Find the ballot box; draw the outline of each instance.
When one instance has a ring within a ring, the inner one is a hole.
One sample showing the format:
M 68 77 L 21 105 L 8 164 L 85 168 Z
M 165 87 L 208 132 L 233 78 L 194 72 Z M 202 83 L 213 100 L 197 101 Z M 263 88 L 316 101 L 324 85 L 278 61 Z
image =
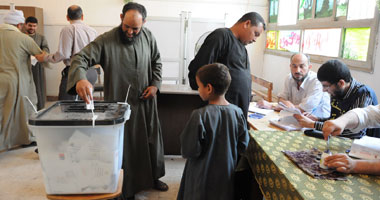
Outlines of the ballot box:
M 116 191 L 122 162 L 123 152 L 124 124 L 129 118 L 131 110 L 129 105 L 125 103 L 107 102 L 94 102 L 94 110 L 87 110 L 84 102 L 79 101 L 59 101 L 48 108 L 37 113 L 30 117 L 29 122 L 29 126 L 36 138 L 40 161 L 43 173 L 45 188 L 47 194 L 83 194 L 106 193 L 112 193 Z

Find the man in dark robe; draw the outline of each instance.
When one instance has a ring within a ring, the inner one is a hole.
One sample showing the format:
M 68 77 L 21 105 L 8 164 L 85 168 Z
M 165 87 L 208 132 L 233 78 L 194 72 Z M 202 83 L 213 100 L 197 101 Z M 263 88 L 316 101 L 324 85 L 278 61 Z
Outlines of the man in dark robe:
M 189 72 L 188 77 L 191 88 L 195 90 L 199 87 L 196 84 L 195 75 L 198 69 L 204 65 L 217 62 L 224 64 L 228 67 L 231 75 L 231 84 L 225 96 L 228 102 L 236 105 L 241 108 L 246 119 L 251 96 L 251 78 L 250 65 L 247 52 L 245 45 L 255 42 L 256 40 L 266 28 L 265 20 L 256 12 L 249 12 L 244 15 L 230 28 L 220 28 L 213 31 L 205 40 L 195 57 L 188 66 Z M 238 172 L 235 179 L 237 184 L 240 184 L 235 187 L 237 195 L 235 199 L 247 199 L 249 198 L 247 193 L 251 190 L 248 182 L 252 181 L 253 178 L 246 160 L 245 158 L 239 161 Z
M 33 77 L 36 89 L 38 102 L 37 103 L 37 108 L 38 110 L 43 109 L 45 105 L 46 95 L 46 80 L 44 67 L 48 67 L 48 63 L 47 62 L 43 63 L 37 62 L 36 64 L 32 66 Z M 44 35 L 42 35 L 36 32 L 36 30 L 38 26 L 38 21 L 35 17 L 31 16 L 25 19 L 25 33 L 31 37 L 37 44 L 40 48 L 42 50 L 48 53 L 50 52 L 49 49 L 47 41 Z
M 138 192 L 144 189 L 154 188 L 163 191 L 168 190 L 168 186 L 159 180 L 165 173 L 163 150 L 163 144 L 160 124 L 158 118 L 156 94 L 160 88 L 162 80 L 161 76 L 162 72 L 162 65 L 158 48 L 154 37 L 150 31 L 143 26 L 146 16 L 146 11 L 144 6 L 131 2 L 124 6 L 122 14 L 120 16 L 122 21 L 121 25 L 101 35 L 74 56 L 71 63 L 67 88 L 70 94 L 77 94 L 88 103 L 92 97 L 91 93 L 92 87 L 91 83 L 86 80 L 86 71 L 91 65 L 100 64 L 104 71 L 104 96 L 106 101 L 113 101 L 124 102 L 130 85 L 130 89 L 127 101 L 131 107 L 131 114 L 130 119 L 126 122 L 124 132 L 124 143 L 123 162 L 124 176 L 123 191 L 120 199 L 134 199 L 134 195 Z
M 190 85 L 193 90 L 197 89 L 195 78 L 195 74 L 200 67 L 207 64 L 218 62 L 226 65 L 229 69 L 232 79 L 230 87 L 226 94 L 226 99 L 231 103 L 235 104 L 243 110 L 244 116 L 247 116 L 250 99 L 251 89 L 251 80 L 250 65 L 247 52 L 245 45 L 255 42 L 265 29 L 266 26 L 263 18 L 257 12 L 250 12 L 241 17 L 231 28 L 220 28 L 213 31 L 205 40 L 203 44 L 193 60 L 190 63 L 188 68 L 189 72 L 188 76 Z

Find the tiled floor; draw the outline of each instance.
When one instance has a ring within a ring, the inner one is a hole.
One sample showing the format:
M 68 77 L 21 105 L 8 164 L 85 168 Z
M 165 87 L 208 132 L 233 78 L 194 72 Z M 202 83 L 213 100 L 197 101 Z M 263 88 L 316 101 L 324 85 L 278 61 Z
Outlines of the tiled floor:
M 35 147 L 29 147 L 27 148 L 23 148 L 0 153 L 0 200 L 42 200 L 46 198 L 40 162 L 38 156 L 34 151 Z M 185 160 L 179 156 L 165 156 L 166 172 L 166 176 L 161 179 L 169 185 L 169 191 L 165 192 L 160 192 L 156 190 L 149 190 L 140 192 L 136 196 L 136 200 L 172 200 L 176 199 L 177 194 L 182 173 L 184 166 Z

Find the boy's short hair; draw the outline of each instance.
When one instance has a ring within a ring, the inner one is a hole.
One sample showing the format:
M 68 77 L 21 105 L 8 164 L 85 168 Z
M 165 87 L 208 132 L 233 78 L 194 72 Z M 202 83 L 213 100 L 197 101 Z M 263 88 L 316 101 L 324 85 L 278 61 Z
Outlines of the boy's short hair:
M 221 95 L 225 94 L 229 87 L 231 82 L 231 77 L 229 71 L 229 70 L 224 64 L 218 63 L 215 63 L 211 64 L 205 65 L 198 69 L 196 75 L 200 81 L 205 86 L 208 84 L 212 85 L 214 89 L 214 93 L 217 95 Z
M 346 83 L 351 82 L 352 79 L 349 68 L 342 62 L 338 60 L 330 60 L 322 64 L 317 73 L 317 77 L 319 81 L 326 81 L 330 83 L 330 84 L 334 84 L 338 83 L 342 78 Z

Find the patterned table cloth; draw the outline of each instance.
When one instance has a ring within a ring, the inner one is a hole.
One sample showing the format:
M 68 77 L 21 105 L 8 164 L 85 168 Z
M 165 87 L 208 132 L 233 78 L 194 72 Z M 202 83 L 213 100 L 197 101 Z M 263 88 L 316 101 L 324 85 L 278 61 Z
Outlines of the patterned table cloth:
M 301 132 L 267 131 L 255 131 L 251 130 L 250 133 L 251 140 L 247 152 L 247 156 L 252 170 L 258 182 L 266 200 L 293 200 L 303 199 L 330 200 L 380 200 L 380 176 L 375 176 L 359 174 L 348 175 L 346 181 L 324 180 L 313 178 L 305 173 L 300 169 L 281 152 L 285 150 L 292 151 L 308 150 L 314 148 L 324 151 L 326 147 L 326 142 L 322 139 L 306 136 Z M 343 153 L 351 147 L 352 140 L 344 138 L 332 137 L 330 140 L 330 150 L 334 153 Z

